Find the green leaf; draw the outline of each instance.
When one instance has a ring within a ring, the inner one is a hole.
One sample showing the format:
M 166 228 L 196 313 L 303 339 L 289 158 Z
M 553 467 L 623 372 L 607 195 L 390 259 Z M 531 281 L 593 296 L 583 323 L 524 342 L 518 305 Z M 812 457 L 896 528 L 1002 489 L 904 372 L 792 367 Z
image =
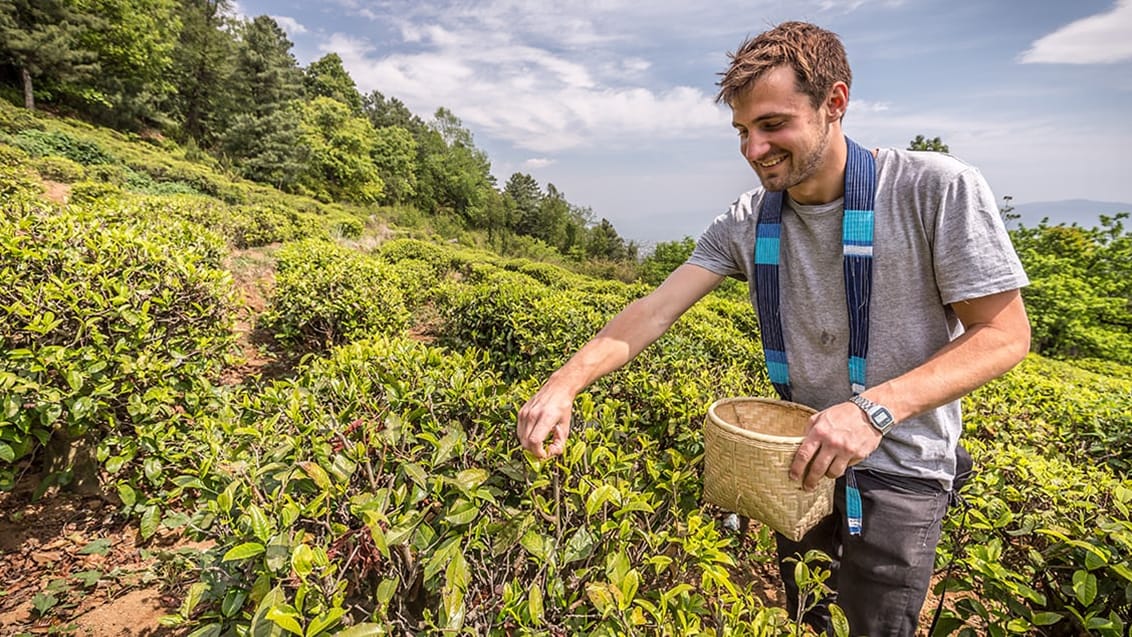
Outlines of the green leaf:
M 292 553 L 292 566 L 297 574 L 301 577 L 307 577 L 313 570 L 313 554 L 308 544 L 303 543 L 297 545 Z
M 470 576 L 466 559 L 461 551 L 455 554 L 446 569 L 446 582 L 448 586 L 465 592 L 470 581 Z
M 270 522 L 264 512 L 257 505 L 253 504 L 248 507 L 247 512 L 251 529 L 256 538 L 266 543 L 272 533 L 272 527 Z
M 239 588 L 233 587 L 226 592 L 221 604 L 221 612 L 224 617 L 233 617 L 241 610 L 248 595 L 247 591 Z
M 1083 570 L 1078 570 L 1074 572 L 1072 580 L 1073 581 L 1072 588 L 1075 595 L 1079 602 L 1086 607 L 1090 606 L 1096 597 L 1097 591 L 1097 579 L 1095 575 Z
M 270 608 L 264 618 L 274 623 L 286 630 L 298 635 L 304 634 L 300 621 L 300 616 L 295 611 L 278 606 Z
M 635 597 L 639 587 L 640 581 L 639 572 L 635 569 L 630 569 L 622 579 L 618 587 L 622 593 L 622 598 L 620 601 L 620 606 L 622 610 L 627 609 Z
M 520 543 L 524 548 L 541 562 L 546 562 L 548 555 L 548 542 L 546 538 L 534 529 L 529 529 L 521 538 Z
M 32 600 L 32 604 L 39 616 L 43 616 L 45 614 L 52 608 L 58 604 L 59 600 L 53 595 L 49 593 L 44 593 L 40 592 L 35 595 Z
M 1053 625 L 1065 618 L 1062 614 L 1054 612 L 1040 612 L 1034 614 L 1031 618 L 1030 622 L 1036 626 L 1044 626 Z
M 247 542 L 232 548 L 223 556 L 222 561 L 237 561 L 246 559 L 257 556 L 265 552 L 265 548 L 263 544 L 252 542 Z
M 467 500 L 460 498 L 455 501 L 449 509 L 445 517 L 445 521 L 455 526 L 462 526 L 470 523 L 475 519 L 479 512 L 479 507 Z
M 344 608 L 333 608 L 311 620 L 306 632 L 306 637 L 315 637 L 323 633 L 331 627 L 337 624 L 345 612 Z
M 399 578 L 395 577 L 391 578 L 384 578 L 379 584 L 375 592 L 375 596 L 381 608 L 385 609 L 393 598 L 399 584 Z
M 159 507 L 155 505 L 151 505 L 145 508 L 140 521 L 140 532 L 143 539 L 151 537 L 154 535 L 161 521 L 161 511 Z
M 595 544 L 594 537 L 585 526 L 578 528 L 570 537 L 567 541 L 563 558 L 563 564 L 568 564 L 575 561 L 586 559 L 592 555 Z
M 112 543 L 110 539 L 102 538 L 91 542 L 78 551 L 79 554 L 84 555 L 96 554 L 97 555 L 105 555 L 108 553 Z
M 387 634 L 382 626 L 378 624 L 368 623 L 354 625 L 354 626 L 336 633 L 336 637 L 382 637 Z
M 117 488 L 119 496 L 123 503 L 127 507 L 133 507 L 137 499 L 136 493 L 132 487 L 125 483 L 118 483 Z
M 102 577 L 103 573 L 98 570 L 85 570 L 75 573 L 73 576 L 81 582 L 83 586 L 88 588 L 95 585 Z
M 587 515 L 592 516 L 608 501 L 619 502 L 620 498 L 620 493 L 613 485 L 603 484 L 592 491 L 587 498 L 585 507 Z
M 847 618 L 841 608 L 835 604 L 830 604 L 829 608 L 831 624 L 835 637 L 850 637 L 850 629 Z
M 323 491 L 330 491 L 333 487 L 329 476 L 323 468 L 316 463 L 311 461 L 304 461 L 297 464 Z
M 456 475 L 455 480 L 456 485 L 463 491 L 467 493 L 473 490 L 487 480 L 489 473 L 485 470 L 481 468 L 472 468 L 461 471 Z
M 12 447 L 6 443 L 0 442 L 0 461 L 10 463 L 15 460 L 15 453 Z
M 531 620 L 535 625 L 541 625 L 544 612 L 542 586 L 536 583 L 529 588 L 528 609 Z

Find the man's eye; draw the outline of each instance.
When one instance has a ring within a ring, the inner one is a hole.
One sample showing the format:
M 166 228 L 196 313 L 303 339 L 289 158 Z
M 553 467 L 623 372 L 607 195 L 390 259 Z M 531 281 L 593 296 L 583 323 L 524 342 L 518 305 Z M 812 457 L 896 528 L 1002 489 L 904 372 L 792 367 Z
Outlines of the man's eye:
M 763 131 L 773 131 L 778 130 L 782 128 L 785 122 L 779 121 L 763 123 L 761 127 Z
M 747 136 L 747 132 L 746 129 L 735 129 L 738 136 L 742 138 Z

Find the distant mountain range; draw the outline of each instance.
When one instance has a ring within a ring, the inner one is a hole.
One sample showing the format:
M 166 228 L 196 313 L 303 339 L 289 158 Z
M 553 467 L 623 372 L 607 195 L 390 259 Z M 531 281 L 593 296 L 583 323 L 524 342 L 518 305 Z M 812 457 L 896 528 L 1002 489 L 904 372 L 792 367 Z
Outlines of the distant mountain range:
M 1049 225 L 1065 224 L 1070 225 L 1074 223 L 1087 228 L 1100 226 L 1099 216 L 1104 215 L 1111 216 L 1120 212 L 1132 212 L 1132 203 L 1109 202 L 1080 199 L 1054 201 L 1021 203 L 1015 205 L 1013 213 L 1021 216 L 1010 227 L 1021 225 L 1028 227 L 1036 226 L 1047 217 Z M 1125 227 L 1132 225 L 1125 221 Z

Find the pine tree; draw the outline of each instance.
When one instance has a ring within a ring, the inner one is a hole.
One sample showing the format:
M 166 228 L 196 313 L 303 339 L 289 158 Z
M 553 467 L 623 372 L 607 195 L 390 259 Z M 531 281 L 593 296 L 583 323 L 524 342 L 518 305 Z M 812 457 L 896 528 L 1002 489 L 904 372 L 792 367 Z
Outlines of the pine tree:
M 66 84 L 92 77 L 99 69 L 95 52 L 81 45 L 83 34 L 98 25 L 96 16 L 82 9 L 81 5 L 73 0 L 7 0 L 0 4 L 0 58 L 13 65 L 20 75 L 25 107 L 32 111 L 35 107 L 36 82 L 40 84 L 40 90 L 47 94 L 63 89 Z
M 361 114 L 363 109 L 362 97 L 358 92 L 354 81 L 345 69 L 340 56 L 336 53 L 329 53 L 309 65 L 304 72 L 303 82 L 307 98 L 322 96 L 331 98 L 348 105 L 354 114 Z

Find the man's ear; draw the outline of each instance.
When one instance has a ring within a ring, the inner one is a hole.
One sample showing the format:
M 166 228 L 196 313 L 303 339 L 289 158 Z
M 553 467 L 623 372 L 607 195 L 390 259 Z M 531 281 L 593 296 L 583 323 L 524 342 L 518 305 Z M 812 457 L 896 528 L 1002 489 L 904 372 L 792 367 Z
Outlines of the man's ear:
M 838 121 L 842 119 L 848 108 L 849 100 L 849 91 L 847 83 L 838 81 L 832 86 L 826 98 L 825 107 L 830 117 L 830 121 Z

